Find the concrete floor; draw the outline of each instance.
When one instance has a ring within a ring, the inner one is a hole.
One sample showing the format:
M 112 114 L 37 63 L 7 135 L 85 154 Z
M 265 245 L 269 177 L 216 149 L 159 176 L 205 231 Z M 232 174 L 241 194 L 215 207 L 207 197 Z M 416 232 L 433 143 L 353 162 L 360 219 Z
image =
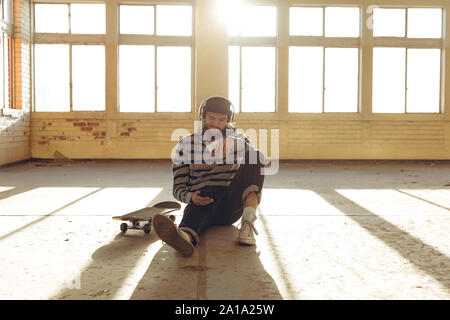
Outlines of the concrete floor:
M 119 229 L 120 222 L 110 218 L 164 200 L 171 200 L 171 167 L 168 161 L 89 161 L 57 164 L 45 161 L 39 161 L 0 168 L 0 299 L 450 299 L 450 162 L 303 162 L 282 164 L 277 175 L 267 177 L 256 224 L 259 234 L 256 247 L 243 247 L 236 244 L 237 226 L 211 228 L 202 236 L 200 245 L 191 258 L 184 258 L 153 235 L 131 230 L 122 236 Z M 176 223 L 180 222 L 182 211 L 178 211 Z

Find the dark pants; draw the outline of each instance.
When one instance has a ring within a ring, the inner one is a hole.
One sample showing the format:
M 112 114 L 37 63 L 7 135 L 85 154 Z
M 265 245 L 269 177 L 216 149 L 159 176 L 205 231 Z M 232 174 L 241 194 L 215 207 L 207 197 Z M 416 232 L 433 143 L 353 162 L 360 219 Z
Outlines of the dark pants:
M 261 174 L 261 168 L 264 166 L 258 162 L 257 164 L 241 164 L 236 174 L 229 187 L 206 187 L 213 193 L 214 202 L 204 206 L 201 205 L 189 204 L 185 207 L 184 214 L 181 222 L 179 228 L 192 234 L 195 240 L 198 242 L 198 236 L 210 226 L 219 225 L 225 226 L 230 225 L 239 220 L 242 215 L 244 207 L 244 200 L 243 198 L 244 192 L 249 193 L 250 190 L 255 191 L 260 200 L 264 179 L 264 175 Z

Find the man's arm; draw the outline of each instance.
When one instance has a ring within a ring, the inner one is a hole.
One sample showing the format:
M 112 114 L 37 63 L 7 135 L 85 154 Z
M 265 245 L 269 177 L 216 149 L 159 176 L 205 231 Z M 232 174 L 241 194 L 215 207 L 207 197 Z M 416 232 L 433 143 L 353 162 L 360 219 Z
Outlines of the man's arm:
M 189 204 L 191 200 L 193 193 L 189 191 L 188 185 L 189 179 L 189 164 L 173 164 L 172 168 L 173 170 L 173 195 L 178 201 Z
M 190 177 L 189 166 L 189 161 L 191 158 L 191 146 L 189 140 L 182 139 L 178 144 L 175 151 L 174 158 L 172 159 L 173 181 L 173 195 L 178 201 L 189 204 L 191 200 L 193 193 L 189 191 L 189 186 L 188 186 Z

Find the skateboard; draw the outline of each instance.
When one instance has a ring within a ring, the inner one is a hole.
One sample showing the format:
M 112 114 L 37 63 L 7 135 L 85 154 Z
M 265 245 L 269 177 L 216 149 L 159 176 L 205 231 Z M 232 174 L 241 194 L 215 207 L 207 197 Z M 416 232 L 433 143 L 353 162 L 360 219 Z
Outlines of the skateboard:
M 178 202 L 170 201 L 164 201 L 156 204 L 151 207 L 147 207 L 121 216 L 115 216 L 111 218 L 115 220 L 128 221 L 131 223 L 121 223 L 120 228 L 121 232 L 125 234 L 128 229 L 142 230 L 147 234 L 151 232 L 151 223 L 152 219 L 155 214 L 167 214 L 174 211 L 178 210 L 182 207 Z M 169 215 L 169 218 L 173 221 L 175 221 L 175 215 Z M 142 226 L 141 224 L 142 222 L 147 222 Z

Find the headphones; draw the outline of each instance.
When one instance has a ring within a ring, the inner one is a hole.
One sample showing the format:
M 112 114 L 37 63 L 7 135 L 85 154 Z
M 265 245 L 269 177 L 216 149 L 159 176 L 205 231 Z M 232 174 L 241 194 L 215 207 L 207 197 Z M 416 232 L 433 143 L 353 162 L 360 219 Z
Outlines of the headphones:
M 231 101 L 228 99 L 224 97 L 220 96 L 210 96 L 202 101 L 199 106 L 198 113 L 198 117 L 200 120 L 205 119 L 207 110 L 205 110 L 205 108 L 209 102 L 213 99 L 220 99 L 224 100 L 225 103 L 229 104 L 229 110 L 227 122 L 233 122 L 234 120 L 235 110 L 233 105 Z

